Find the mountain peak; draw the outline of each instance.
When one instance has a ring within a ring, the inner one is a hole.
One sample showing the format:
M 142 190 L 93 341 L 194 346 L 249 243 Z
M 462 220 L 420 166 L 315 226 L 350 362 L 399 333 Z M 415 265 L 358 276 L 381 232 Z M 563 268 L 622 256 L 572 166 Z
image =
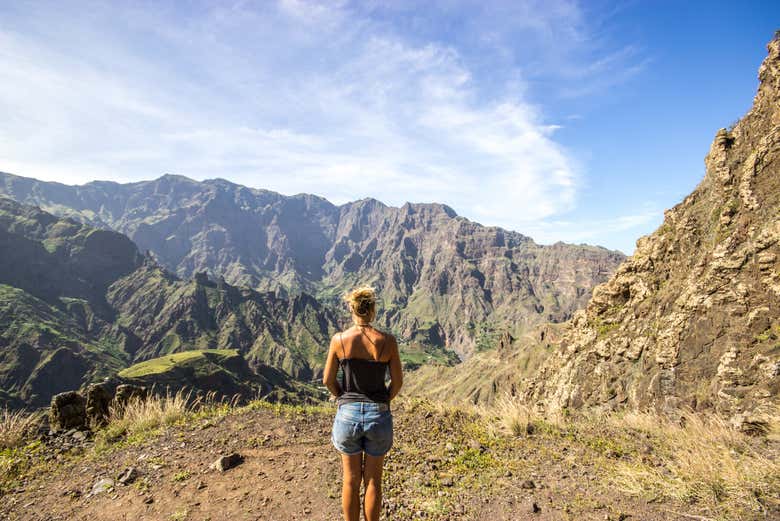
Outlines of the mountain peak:
M 193 183 L 199 183 L 199 181 L 180 174 L 174 174 L 166 173 L 153 181 L 177 181 Z

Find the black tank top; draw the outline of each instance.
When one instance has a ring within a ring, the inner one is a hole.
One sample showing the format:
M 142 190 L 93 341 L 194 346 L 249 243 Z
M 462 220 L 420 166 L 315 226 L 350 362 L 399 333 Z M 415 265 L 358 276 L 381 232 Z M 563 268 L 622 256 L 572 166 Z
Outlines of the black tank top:
M 343 357 L 338 361 L 342 371 L 341 387 L 343 392 L 337 399 L 338 404 L 357 402 L 368 402 L 389 403 L 389 391 L 385 383 L 385 378 L 389 363 L 371 359 L 347 358 L 342 338 L 340 333 Z M 378 357 L 380 360 L 384 347 L 384 343 Z

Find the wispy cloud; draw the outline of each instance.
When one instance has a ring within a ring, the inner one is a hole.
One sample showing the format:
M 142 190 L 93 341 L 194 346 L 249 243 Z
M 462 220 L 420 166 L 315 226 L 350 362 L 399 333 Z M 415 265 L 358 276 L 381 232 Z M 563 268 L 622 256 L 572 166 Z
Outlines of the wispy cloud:
M 542 243 L 553 243 L 566 236 L 566 241 L 576 243 L 602 244 L 606 237 L 610 237 L 612 246 L 629 255 L 633 253 L 636 240 L 642 235 L 647 233 L 654 227 L 659 225 L 663 219 L 663 210 L 653 207 L 640 209 L 635 213 L 600 219 L 564 220 L 558 219 L 542 220 L 529 224 L 526 232 Z
M 197 178 L 224 177 L 240 183 L 287 193 L 311 192 L 342 202 L 370 195 L 392 204 L 414 201 L 444 201 L 467 217 L 524 231 L 550 229 L 545 225 L 575 205 L 584 170 L 554 138 L 559 122 L 547 121 L 543 108 L 527 96 L 527 81 L 545 74 L 577 77 L 591 89 L 637 67 L 633 49 L 603 49 L 590 37 L 580 8 L 573 2 L 515 2 L 490 10 L 479 3 L 463 2 L 468 16 L 453 17 L 450 4 L 433 2 L 420 11 L 417 3 L 360 3 L 283 0 L 277 3 L 189 4 L 151 4 L 118 8 L 103 3 L 84 7 L 56 4 L 35 13 L 0 10 L 0 112 L 0 169 L 60 182 L 81 183 L 94 179 L 137 180 L 172 172 Z M 563 222 L 559 238 L 573 240 Z M 448 33 L 435 24 L 443 21 L 454 25 Z

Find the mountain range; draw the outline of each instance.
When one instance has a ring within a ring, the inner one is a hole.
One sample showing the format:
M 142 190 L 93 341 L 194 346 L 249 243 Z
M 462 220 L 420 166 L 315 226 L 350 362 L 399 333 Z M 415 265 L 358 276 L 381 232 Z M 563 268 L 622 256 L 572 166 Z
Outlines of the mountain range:
M 304 293 L 289 297 L 229 285 L 222 280 L 212 281 L 204 273 L 183 281 L 140 252 L 129 238 L 119 233 L 95 228 L 0 197 L 0 398 L 5 404 L 41 406 L 47 404 L 52 395 L 110 376 L 136 362 L 184 350 L 229 348 L 238 350 L 259 375 L 269 366 L 284 370 L 289 377 L 311 380 L 314 368 L 323 366 L 323 347 L 338 325 L 332 312 Z
M 382 300 L 378 322 L 407 341 L 452 351 L 463 359 L 493 344 L 498 331 L 508 330 L 516 334 L 537 323 L 564 321 L 585 304 L 593 287 L 607 278 L 624 258 L 623 254 L 598 247 L 558 243 L 543 247 L 522 234 L 471 222 L 443 204 L 406 204 L 399 208 L 387 206 L 376 200 L 366 199 L 338 206 L 313 195 L 286 196 L 269 191 L 247 188 L 218 178 L 199 182 L 180 176 L 166 175 L 151 181 L 123 184 L 99 181 L 80 186 L 70 186 L 0 173 L 0 194 L 91 226 L 123 233 L 170 271 L 185 279 L 203 271 L 212 279 L 224 278 L 230 284 L 286 294 L 306 293 L 341 311 L 340 294 L 354 285 L 366 283 L 377 287 Z
M 565 320 L 587 300 L 593 287 L 615 269 L 624 255 L 598 247 L 557 244 L 542 247 L 521 234 L 473 223 L 441 204 L 407 204 L 398 209 L 370 199 L 338 206 L 312 195 L 286 196 L 217 180 L 198 182 L 178 176 L 164 176 L 153 181 L 127 184 L 96 182 L 74 187 L 0 173 L 0 232 L 2 307 L 0 318 L 0 382 L 5 403 L 43 405 L 55 394 L 113 374 L 137 362 L 186 350 L 235 349 L 256 372 L 272 367 L 299 381 L 310 381 L 320 376 L 329 337 L 349 323 L 340 295 L 355 284 L 374 284 L 381 296 L 379 324 L 397 334 L 408 369 L 429 363 L 449 365 L 495 346 L 505 330 L 517 334 L 541 322 Z

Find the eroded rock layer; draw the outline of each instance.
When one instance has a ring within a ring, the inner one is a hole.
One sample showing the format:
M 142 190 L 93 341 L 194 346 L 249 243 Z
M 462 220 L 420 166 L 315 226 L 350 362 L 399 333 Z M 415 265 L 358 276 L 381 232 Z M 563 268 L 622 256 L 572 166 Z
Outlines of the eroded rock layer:
M 557 349 L 527 387 L 526 396 L 551 409 L 595 405 L 611 408 L 626 406 L 674 410 L 683 406 L 714 408 L 728 414 L 759 411 L 776 402 L 780 385 L 780 166 L 780 41 L 776 38 L 768 45 L 769 53 L 759 71 L 760 85 L 752 108 L 733 128 L 719 130 L 705 160 L 706 177 L 684 201 L 666 212 L 663 224 L 652 234 L 639 240 L 635 254 L 620 266 L 610 281 L 596 288 L 586 309 L 576 313 Z

